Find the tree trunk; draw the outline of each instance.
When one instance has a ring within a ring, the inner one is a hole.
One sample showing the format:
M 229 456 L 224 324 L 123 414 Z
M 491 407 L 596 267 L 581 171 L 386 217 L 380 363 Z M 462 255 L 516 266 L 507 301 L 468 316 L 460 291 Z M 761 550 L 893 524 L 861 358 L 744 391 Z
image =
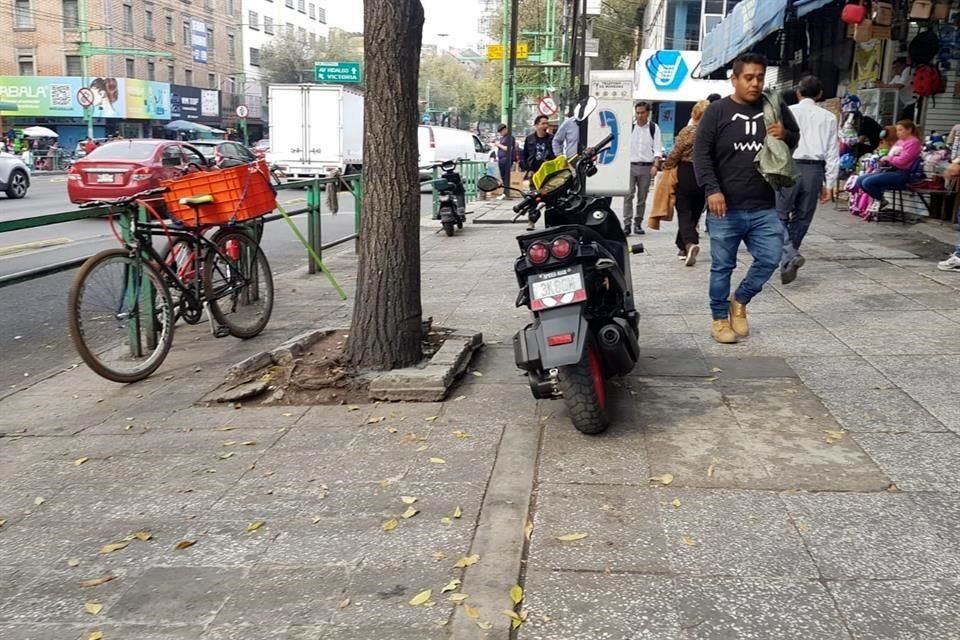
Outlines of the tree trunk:
M 413 365 L 422 358 L 420 243 L 420 202 L 418 160 L 418 81 L 424 12 L 419 0 L 364 0 L 365 78 L 363 193 L 363 217 L 359 245 L 358 283 L 351 330 L 345 348 L 348 359 L 361 369 L 385 370 Z

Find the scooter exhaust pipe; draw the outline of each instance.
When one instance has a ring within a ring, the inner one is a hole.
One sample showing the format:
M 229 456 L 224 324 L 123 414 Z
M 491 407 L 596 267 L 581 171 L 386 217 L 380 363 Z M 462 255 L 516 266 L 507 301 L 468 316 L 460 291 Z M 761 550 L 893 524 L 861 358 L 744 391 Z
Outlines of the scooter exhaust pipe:
M 628 341 L 623 328 L 616 324 L 609 324 L 600 329 L 598 336 L 603 357 L 610 371 L 617 375 L 624 375 L 632 370 L 635 364 L 636 360 L 632 355 L 628 345 Z

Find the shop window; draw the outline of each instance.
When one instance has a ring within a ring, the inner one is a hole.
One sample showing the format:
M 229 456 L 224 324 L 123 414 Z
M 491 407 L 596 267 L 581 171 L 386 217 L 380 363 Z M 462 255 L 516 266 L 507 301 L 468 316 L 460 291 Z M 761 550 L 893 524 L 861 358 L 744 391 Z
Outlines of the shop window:
M 79 29 L 79 19 L 78 0 L 62 0 L 63 24 L 64 30 L 69 30 L 74 31 Z
M 67 76 L 72 76 L 76 77 L 82 75 L 82 63 L 81 56 L 75 55 L 67 55 L 65 58 L 65 72 Z
M 35 76 L 35 56 L 32 50 L 17 50 L 17 65 L 19 76 Z
M 33 11 L 31 4 L 31 0 L 14 0 L 15 29 L 35 29 Z
M 133 33 L 134 28 L 133 23 L 133 6 L 130 4 L 124 4 L 122 10 L 123 28 L 124 32 Z

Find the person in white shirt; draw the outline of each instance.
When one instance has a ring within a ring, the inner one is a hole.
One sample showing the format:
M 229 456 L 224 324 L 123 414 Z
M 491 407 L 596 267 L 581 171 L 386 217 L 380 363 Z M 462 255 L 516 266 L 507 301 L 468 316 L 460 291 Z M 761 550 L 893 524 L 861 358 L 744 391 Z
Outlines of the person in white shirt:
M 642 227 L 647 197 L 652 179 L 656 176 L 664 155 L 660 127 L 650 119 L 651 105 L 646 102 L 638 102 L 635 106 L 636 121 L 631 134 L 631 165 L 629 187 L 629 193 L 625 199 L 623 213 L 624 233 L 630 236 L 632 229 L 638 234 L 645 234 Z M 634 227 L 634 199 L 635 195 L 637 199 L 636 212 L 636 222 Z
M 798 103 L 789 107 L 799 126 L 800 140 L 793 156 L 800 174 L 798 181 L 794 186 L 780 190 L 777 196 L 777 209 L 784 226 L 784 246 L 781 261 L 781 282 L 787 285 L 794 280 L 805 259 L 799 252 L 801 244 L 812 222 L 818 203 L 826 203 L 832 198 L 838 177 L 839 165 L 838 125 L 834 115 L 815 103 L 822 98 L 822 85 L 817 77 L 810 75 L 801 79 L 797 89 Z
M 894 74 L 889 83 L 881 83 L 877 86 L 881 88 L 894 89 L 899 89 L 899 99 L 901 110 L 899 119 L 914 119 L 915 109 L 915 100 L 912 88 L 912 83 L 913 71 L 906 56 L 895 59 L 892 66 Z

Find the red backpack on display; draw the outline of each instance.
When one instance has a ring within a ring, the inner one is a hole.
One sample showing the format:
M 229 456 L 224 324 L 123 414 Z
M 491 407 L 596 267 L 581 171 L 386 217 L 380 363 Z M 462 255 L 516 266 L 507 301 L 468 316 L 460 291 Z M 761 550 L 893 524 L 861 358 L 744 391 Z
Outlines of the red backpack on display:
M 865 6 L 863 0 L 860 0 L 859 4 L 849 4 L 845 6 L 842 11 L 841 18 L 842 22 L 852 25 L 856 25 L 860 24 L 866 19 L 867 11 Z
M 941 72 L 936 66 L 929 64 L 922 64 L 913 71 L 912 89 L 915 94 L 922 97 L 926 97 L 933 96 L 944 91 L 944 80 Z

